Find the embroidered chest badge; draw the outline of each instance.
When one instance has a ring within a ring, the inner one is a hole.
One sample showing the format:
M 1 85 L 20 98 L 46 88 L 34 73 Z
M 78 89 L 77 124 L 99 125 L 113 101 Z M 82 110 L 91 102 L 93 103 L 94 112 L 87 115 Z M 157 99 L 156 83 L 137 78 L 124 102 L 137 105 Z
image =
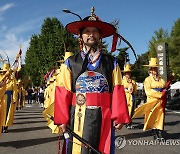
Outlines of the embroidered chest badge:
M 93 71 L 87 71 L 83 73 L 82 73 L 78 78 L 76 82 L 76 93 L 99 93 L 108 92 L 109 90 L 109 86 L 106 78 L 100 73 Z

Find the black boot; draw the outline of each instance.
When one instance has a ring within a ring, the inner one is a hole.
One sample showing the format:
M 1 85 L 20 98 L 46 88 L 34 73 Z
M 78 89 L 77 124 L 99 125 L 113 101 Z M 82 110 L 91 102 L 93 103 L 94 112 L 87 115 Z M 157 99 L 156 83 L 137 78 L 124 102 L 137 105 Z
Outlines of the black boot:
M 158 129 L 157 130 L 158 137 L 160 141 L 165 141 L 165 139 L 162 134 L 163 131 Z
M 152 133 L 154 140 L 159 140 L 157 129 L 152 129 Z
M 132 126 L 132 123 L 128 123 L 130 124 L 126 124 L 126 128 L 129 129 L 134 129 L 136 127 Z
M 3 133 L 8 133 L 8 127 L 9 126 L 3 128 Z

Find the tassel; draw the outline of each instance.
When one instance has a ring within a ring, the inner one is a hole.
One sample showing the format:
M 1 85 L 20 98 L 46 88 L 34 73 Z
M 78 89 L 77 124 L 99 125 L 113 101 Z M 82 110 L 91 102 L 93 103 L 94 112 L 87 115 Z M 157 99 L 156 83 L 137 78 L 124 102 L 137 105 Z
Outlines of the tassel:
M 111 51 L 112 52 L 116 51 L 116 47 L 118 39 L 118 34 L 116 32 L 113 36 L 112 46 Z

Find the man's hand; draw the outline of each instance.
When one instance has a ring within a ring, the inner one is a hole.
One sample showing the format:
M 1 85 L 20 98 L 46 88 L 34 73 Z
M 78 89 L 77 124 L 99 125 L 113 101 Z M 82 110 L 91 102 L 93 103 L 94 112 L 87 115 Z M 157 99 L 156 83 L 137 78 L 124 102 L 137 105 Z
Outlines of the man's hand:
M 60 127 L 58 128 L 62 129 L 63 132 L 66 132 L 66 126 L 68 125 L 64 124 L 62 124 L 58 126 Z
M 114 122 L 114 125 L 115 129 L 119 129 L 120 130 L 122 128 L 124 124 L 115 124 Z

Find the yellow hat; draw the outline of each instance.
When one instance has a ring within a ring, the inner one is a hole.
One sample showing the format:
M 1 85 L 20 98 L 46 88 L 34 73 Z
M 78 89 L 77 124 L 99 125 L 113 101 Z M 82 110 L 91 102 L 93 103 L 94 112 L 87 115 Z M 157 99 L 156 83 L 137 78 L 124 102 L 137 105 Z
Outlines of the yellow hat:
M 149 65 L 144 65 L 142 66 L 154 67 L 158 67 L 158 62 L 157 58 L 151 58 L 149 62 Z
M 66 53 L 65 51 L 65 55 L 63 60 L 59 60 L 58 62 L 62 62 L 61 63 L 65 61 L 68 57 L 72 56 L 74 54 L 71 52 L 67 51 Z
M 4 65 L 3 63 L 3 68 L 4 69 L 0 70 L 0 72 L 4 72 L 5 70 L 5 72 L 9 70 L 10 68 L 10 64 L 9 63 L 5 63 Z
M 124 70 L 121 72 L 131 72 L 131 68 L 130 64 L 125 64 L 124 66 Z

